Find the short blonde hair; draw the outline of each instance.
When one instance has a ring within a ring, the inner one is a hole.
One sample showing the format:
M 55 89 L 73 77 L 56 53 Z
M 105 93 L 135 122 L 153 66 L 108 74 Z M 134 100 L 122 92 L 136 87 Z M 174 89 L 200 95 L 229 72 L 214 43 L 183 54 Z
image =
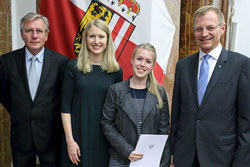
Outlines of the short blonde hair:
M 95 26 L 107 33 L 107 44 L 103 54 L 103 61 L 101 66 L 103 70 L 105 70 L 109 73 L 115 72 L 119 71 L 120 67 L 115 58 L 114 51 L 114 47 L 111 33 L 108 26 L 105 22 L 100 19 L 94 19 L 90 21 L 86 27 L 83 34 L 82 44 L 77 60 L 77 68 L 84 73 L 87 73 L 92 71 L 92 65 L 90 59 L 90 53 L 87 47 L 87 34 L 90 28 L 94 26 Z

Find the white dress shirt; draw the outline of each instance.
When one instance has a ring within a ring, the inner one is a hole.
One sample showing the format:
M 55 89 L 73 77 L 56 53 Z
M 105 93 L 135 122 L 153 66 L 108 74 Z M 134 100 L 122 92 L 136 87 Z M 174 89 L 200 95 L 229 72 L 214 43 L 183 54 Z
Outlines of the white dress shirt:
M 216 64 L 222 50 L 222 47 L 220 43 L 217 47 L 207 54 L 211 55 L 210 56 L 209 60 L 208 58 L 209 68 L 208 81 L 208 83 L 210 79 L 214 70 Z M 199 69 L 198 71 L 197 82 L 199 77 L 200 71 L 200 67 L 203 61 L 204 57 L 204 55 L 206 55 L 206 53 L 205 53 L 201 50 L 200 49 L 199 56 L 199 64 L 198 69 Z
M 34 55 L 38 58 L 37 59 L 35 62 L 36 69 L 37 73 L 38 82 L 36 83 L 39 83 L 41 75 L 43 63 L 44 57 L 44 48 L 36 55 Z M 25 58 L 26 66 L 28 81 L 29 79 L 29 74 L 31 62 L 31 57 L 33 56 L 27 48 L 25 46 Z

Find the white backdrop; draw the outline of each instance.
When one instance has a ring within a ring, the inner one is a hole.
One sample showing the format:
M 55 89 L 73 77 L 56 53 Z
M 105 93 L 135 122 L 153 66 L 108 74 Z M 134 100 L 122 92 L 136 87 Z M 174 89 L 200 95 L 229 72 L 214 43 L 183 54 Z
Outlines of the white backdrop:
M 235 13 L 232 19 L 232 21 L 237 23 L 236 34 L 235 39 L 235 43 L 234 50 L 243 54 L 249 57 L 250 57 L 250 28 L 249 30 L 250 25 L 250 21 L 249 17 L 250 13 L 250 1 L 248 0 L 235 0 L 234 9 L 235 9 Z
M 235 13 L 232 19 L 232 21 L 237 23 L 237 27 L 236 31 L 234 51 L 239 52 L 246 55 L 246 56 L 250 57 L 250 29 L 249 31 L 250 23 L 250 19 L 248 19 L 249 14 L 250 16 L 250 11 L 249 9 L 250 5 L 250 1 L 242 0 L 235 0 L 234 9 L 235 9 Z M 21 47 L 24 45 L 22 39 L 21 41 L 19 23 L 20 20 L 26 13 L 31 12 L 35 12 L 36 8 L 35 6 L 36 4 L 36 0 L 11 0 L 12 6 L 12 32 L 13 50 Z
M 12 49 L 14 50 L 18 48 L 20 48 L 24 46 L 24 43 L 21 38 L 20 33 L 20 19 L 26 14 L 30 12 L 35 12 L 36 10 L 36 0 L 11 0 L 12 21 Z

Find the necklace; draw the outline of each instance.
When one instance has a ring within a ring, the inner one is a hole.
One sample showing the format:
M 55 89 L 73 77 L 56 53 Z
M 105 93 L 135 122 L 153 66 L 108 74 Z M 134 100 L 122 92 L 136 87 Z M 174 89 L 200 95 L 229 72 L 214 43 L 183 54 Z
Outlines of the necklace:
M 135 90 L 133 87 L 132 90 L 135 100 L 138 111 L 136 114 L 136 115 L 140 117 L 138 122 L 139 122 L 140 127 L 142 123 L 142 110 L 140 108 L 137 97 L 136 96 Z M 133 78 L 134 85 L 136 88 L 136 84 Z
M 137 106 L 139 112 L 140 110 L 140 109 L 138 101 L 135 93 L 134 88 L 132 88 L 133 94 L 135 98 L 135 99 Z
M 134 88 L 131 88 L 135 99 L 136 107 L 137 105 L 136 117 L 137 123 L 140 125 L 137 125 L 137 128 L 140 135 L 141 132 L 142 118 L 142 110 L 140 108 L 137 97 L 136 98 L 136 94 Z

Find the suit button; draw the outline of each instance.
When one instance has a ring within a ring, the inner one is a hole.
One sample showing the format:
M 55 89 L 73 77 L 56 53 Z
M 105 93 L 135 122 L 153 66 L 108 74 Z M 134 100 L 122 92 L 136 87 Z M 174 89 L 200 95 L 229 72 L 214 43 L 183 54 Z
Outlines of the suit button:
M 200 120 L 200 119 L 198 119 L 197 121 L 199 124 Z
M 34 120 L 32 120 L 31 123 L 34 124 Z

